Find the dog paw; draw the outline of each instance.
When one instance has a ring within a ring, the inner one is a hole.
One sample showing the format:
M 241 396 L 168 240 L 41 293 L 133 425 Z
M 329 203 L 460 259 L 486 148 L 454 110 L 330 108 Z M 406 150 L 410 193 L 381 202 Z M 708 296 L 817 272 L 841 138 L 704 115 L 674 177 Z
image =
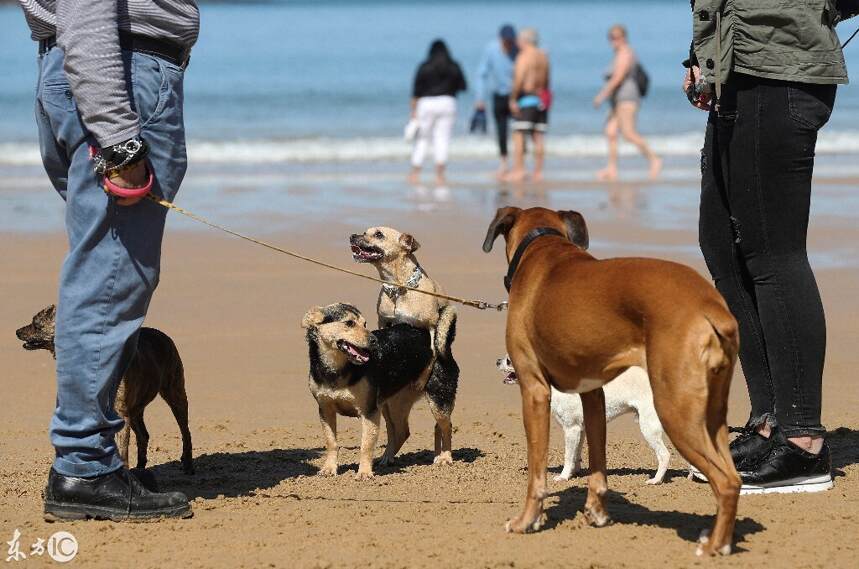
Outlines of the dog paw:
M 650 485 L 657 485 L 662 483 L 664 479 L 660 478 L 654 477 L 647 480 L 646 480 L 645 484 Z
M 337 476 L 337 465 L 325 465 L 319 470 L 318 475 L 321 476 Z
M 433 464 L 438 465 L 446 465 L 453 464 L 453 460 L 452 456 L 450 452 L 442 452 L 433 459 Z
M 705 556 L 726 555 L 730 555 L 732 551 L 731 544 L 726 544 L 717 548 L 710 545 L 710 530 L 706 529 L 701 531 L 698 540 L 698 545 L 696 549 L 696 556 L 702 557 Z
M 370 480 L 374 477 L 374 473 L 371 471 L 363 471 L 359 470 L 354 477 L 355 480 L 360 481 Z
M 594 527 L 604 527 L 611 524 L 612 520 L 609 514 L 604 510 L 598 510 L 594 508 L 585 508 L 584 513 L 585 517 L 590 525 Z
M 387 466 L 392 465 L 394 461 L 393 457 L 389 457 L 386 455 L 384 455 L 376 461 L 376 465 L 379 466 Z
M 523 521 L 521 517 L 509 520 L 505 523 L 505 531 L 508 533 L 525 534 L 539 531 L 543 525 L 543 516 L 541 515 L 531 522 Z
M 569 481 L 572 477 L 572 473 L 570 472 L 563 471 L 557 475 L 553 477 L 553 480 L 557 482 L 564 481 Z

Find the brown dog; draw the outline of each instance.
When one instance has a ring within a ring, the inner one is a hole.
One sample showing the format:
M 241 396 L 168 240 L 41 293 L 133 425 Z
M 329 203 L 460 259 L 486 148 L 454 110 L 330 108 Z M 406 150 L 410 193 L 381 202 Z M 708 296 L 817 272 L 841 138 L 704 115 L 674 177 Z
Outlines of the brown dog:
M 170 408 L 180 428 L 183 449 L 181 459 L 183 471 L 188 474 L 194 474 L 191 436 L 188 424 L 188 406 L 183 365 L 175 344 L 167 335 L 155 329 L 145 327 L 140 329 L 137 350 L 119 386 L 115 401 L 115 410 L 126 421 L 118 436 L 117 443 L 122 461 L 128 466 L 130 430 L 134 431 L 138 450 L 137 469 L 146 468 L 149 435 L 144 422 L 144 409 L 160 393 Z M 27 350 L 46 349 L 55 357 L 54 341 L 56 308 L 53 304 L 37 313 L 33 318 L 32 323 L 17 330 L 16 334 Z
M 506 207 L 499 209 L 489 228 L 482 248 L 488 253 L 499 234 L 505 236 L 508 265 L 509 309 L 506 334 L 507 348 L 519 378 L 528 448 L 529 483 L 523 512 L 507 523 L 507 531 L 522 533 L 539 529 L 545 499 L 551 386 L 561 391 L 581 393 L 591 469 L 584 514 L 594 526 L 603 526 L 611 520 L 605 508 L 606 478 L 606 422 L 603 386 L 633 365 L 648 370 L 657 412 L 667 434 L 681 455 L 706 475 L 718 502 L 713 532 L 702 534 L 698 555 L 728 554 L 731 548 L 740 484 L 729 450 L 726 419 L 728 394 L 738 350 L 738 326 L 720 294 L 709 282 L 688 267 L 671 262 L 638 258 L 596 259 L 586 252 L 589 237 L 584 219 L 578 212 Z

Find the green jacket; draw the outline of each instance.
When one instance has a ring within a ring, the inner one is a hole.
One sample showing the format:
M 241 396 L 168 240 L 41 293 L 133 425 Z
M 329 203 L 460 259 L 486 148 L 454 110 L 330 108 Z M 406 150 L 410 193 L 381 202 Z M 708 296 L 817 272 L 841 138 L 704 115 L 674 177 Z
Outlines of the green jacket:
M 765 78 L 819 84 L 843 84 L 848 82 L 847 72 L 839 40 L 834 28 L 840 17 L 835 6 L 837 0 L 693 0 L 693 50 L 706 81 L 710 83 L 726 83 L 732 71 Z M 721 45 L 717 45 L 717 28 L 721 29 Z

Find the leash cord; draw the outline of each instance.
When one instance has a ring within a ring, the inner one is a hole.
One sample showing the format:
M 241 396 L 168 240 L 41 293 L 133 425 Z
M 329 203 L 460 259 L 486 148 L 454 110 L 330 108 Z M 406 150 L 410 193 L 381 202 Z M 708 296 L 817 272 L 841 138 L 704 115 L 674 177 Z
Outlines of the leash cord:
M 507 301 L 495 304 L 480 300 L 463 298 L 436 292 L 428 291 L 401 283 L 392 283 L 378 278 L 312 258 L 293 251 L 282 248 L 267 242 L 241 233 L 212 222 L 169 201 L 158 197 L 150 193 L 145 197 L 161 206 L 179 213 L 198 222 L 236 237 L 289 256 L 336 271 L 354 276 L 385 285 L 392 286 L 450 301 L 481 310 L 493 309 L 500 312 L 507 308 Z

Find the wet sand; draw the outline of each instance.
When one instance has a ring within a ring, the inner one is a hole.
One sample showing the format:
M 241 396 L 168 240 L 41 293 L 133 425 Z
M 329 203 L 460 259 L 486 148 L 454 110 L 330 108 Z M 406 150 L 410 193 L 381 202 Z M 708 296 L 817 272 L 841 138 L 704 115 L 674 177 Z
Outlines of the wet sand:
M 48 352 L 24 352 L 12 332 L 54 299 L 58 269 L 65 247 L 63 234 L 53 231 L 3 233 L 0 260 L 0 354 L 3 421 L 0 425 L 0 529 L 4 542 L 19 528 L 23 547 L 60 529 L 71 531 L 81 544 L 77 562 L 89 567 L 112 567 L 121 559 L 140 567 L 686 567 L 708 564 L 693 557 L 699 530 L 710 526 L 715 507 L 709 487 L 686 480 L 682 458 L 673 453 L 669 480 L 662 486 L 645 486 L 656 462 L 628 415 L 609 425 L 609 509 L 616 523 L 600 530 L 587 527 L 582 516 L 586 479 L 550 483 L 546 529 L 533 536 L 510 536 L 503 532 L 503 522 L 518 511 L 526 488 L 525 447 L 518 389 L 503 385 L 493 363 L 503 352 L 504 315 L 462 308 L 454 352 L 463 370 L 454 418 L 454 465 L 432 466 L 432 421 L 424 402 L 412 412 L 412 435 L 394 467 L 380 469 L 373 481 L 355 482 L 359 426 L 356 420 L 340 418 L 341 475 L 334 479 L 316 477 L 323 442 L 313 399 L 307 389 L 307 351 L 298 322 L 308 306 L 348 300 L 372 316 L 377 290 L 371 284 L 322 270 L 181 221 L 172 213 L 164 248 L 163 276 L 146 324 L 169 332 L 178 345 L 186 367 L 197 475 L 183 476 L 179 467 L 179 432 L 164 402 L 158 399 L 147 411 L 151 467 L 164 488 L 182 490 L 194 498 L 194 519 L 135 525 L 99 522 L 48 524 L 41 520 L 41 493 L 52 453 L 45 433 L 54 400 L 53 363 Z M 643 254 L 680 260 L 704 270 L 695 246 L 695 186 L 538 188 L 502 193 L 482 187 L 454 189 L 440 196 L 431 188 L 393 193 L 364 182 L 331 186 L 330 180 L 291 188 L 295 211 L 281 202 L 268 213 L 217 212 L 276 242 L 350 267 L 346 236 L 369 225 L 386 224 L 414 233 L 422 244 L 418 257 L 427 270 L 453 294 L 502 301 L 503 253 L 483 254 L 479 247 L 492 211 L 501 202 L 580 208 L 589 220 L 595 256 Z M 853 258 L 859 234 L 854 217 L 834 206 L 817 210 L 810 240 L 829 320 L 829 344 L 824 397 L 824 422 L 831 432 L 837 486 L 827 494 L 741 498 L 735 555 L 712 562 L 719 566 L 852 567 L 859 553 L 859 388 L 856 383 L 859 268 Z M 740 425 L 749 412 L 744 383 L 738 375 L 731 394 L 730 422 Z M 216 199 L 230 194 L 224 188 L 216 195 L 184 194 L 203 214 Z M 563 458 L 561 434 L 553 425 L 550 464 L 556 473 Z M 818 192 L 841 192 L 839 185 L 823 185 Z M 51 563 L 50 559 L 32 558 L 27 566 Z

